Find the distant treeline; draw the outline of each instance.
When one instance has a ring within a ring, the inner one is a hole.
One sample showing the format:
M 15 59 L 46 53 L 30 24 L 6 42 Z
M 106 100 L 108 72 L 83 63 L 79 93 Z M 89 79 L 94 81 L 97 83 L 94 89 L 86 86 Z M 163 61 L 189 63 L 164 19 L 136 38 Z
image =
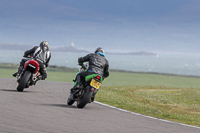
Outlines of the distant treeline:
M 63 66 L 50 65 L 48 68 L 48 71 L 55 71 L 70 72 L 77 72 L 78 70 L 78 68 L 71 68 Z M 0 63 L 0 68 L 12 69 L 16 69 L 20 66 L 18 64 L 6 63 Z
M 163 75 L 176 76 L 191 77 L 200 78 L 200 76 L 187 75 L 183 75 L 171 74 L 166 73 L 150 72 L 143 72 L 129 71 L 125 70 L 111 69 L 110 72 L 120 72 L 131 73 L 146 74 L 150 74 Z M 48 71 L 63 72 L 78 72 L 78 68 L 70 68 L 65 66 L 61 66 L 51 65 L 47 68 Z M 17 69 L 19 65 L 10 63 L 0 63 L 0 68 L 13 69 Z

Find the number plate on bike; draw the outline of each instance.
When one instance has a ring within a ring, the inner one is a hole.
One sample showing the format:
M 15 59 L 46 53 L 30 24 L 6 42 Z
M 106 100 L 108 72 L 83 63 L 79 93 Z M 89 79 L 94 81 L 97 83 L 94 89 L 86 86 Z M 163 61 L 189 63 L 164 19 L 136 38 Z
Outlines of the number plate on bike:
M 92 79 L 90 83 L 90 85 L 97 89 L 99 89 L 101 85 L 101 83 L 93 79 Z

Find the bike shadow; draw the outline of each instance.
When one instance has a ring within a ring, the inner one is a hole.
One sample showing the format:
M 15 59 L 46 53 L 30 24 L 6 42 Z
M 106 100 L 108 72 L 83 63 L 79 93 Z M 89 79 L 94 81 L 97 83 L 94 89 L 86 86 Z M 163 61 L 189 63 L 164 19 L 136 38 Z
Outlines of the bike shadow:
M 4 91 L 11 92 L 18 92 L 15 90 L 10 90 L 4 89 L 0 89 L 0 91 Z
M 56 107 L 69 108 L 74 108 L 79 109 L 77 107 L 72 105 L 72 106 L 65 104 L 40 104 L 43 106 L 52 106 Z
M 26 91 L 20 92 L 16 90 L 4 89 L 0 89 L 0 91 L 12 92 L 23 93 L 36 93 L 33 91 Z

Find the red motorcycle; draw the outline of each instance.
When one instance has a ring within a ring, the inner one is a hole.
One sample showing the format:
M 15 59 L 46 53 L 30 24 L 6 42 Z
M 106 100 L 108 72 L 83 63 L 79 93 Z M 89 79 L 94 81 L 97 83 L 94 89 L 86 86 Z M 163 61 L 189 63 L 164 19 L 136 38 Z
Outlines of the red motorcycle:
M 27 61 L 26 61 L 24 65 L 24 67 L 22 71 L 17 78 L 17 82 L 19 83 L 17 89 L 17 91 L 22 92 L 24 89 L 29 87 L 30 86 L 34 85 L 37 79 L 38 73 L 39 75 L 39 71 L 40 69 L 39 64 L 36 60 L 32 59 L 31 59 Z

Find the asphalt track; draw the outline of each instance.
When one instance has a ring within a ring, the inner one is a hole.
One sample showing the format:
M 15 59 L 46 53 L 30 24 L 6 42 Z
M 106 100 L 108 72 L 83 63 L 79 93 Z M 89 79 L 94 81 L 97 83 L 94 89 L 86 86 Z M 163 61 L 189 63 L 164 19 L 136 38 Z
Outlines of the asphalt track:
M 27 89 L 23 92 L 17 92 L 16 89 L 17 85 L 16 80 L 12 79 L 8 79 L 0 78 L 0 133 L 200 133 L 200 128 L 184 125 L 178 123 L 168 122 L 162 121 L 158 119 L 154 119 L 122 111 L 102 105 L 98 103 L 93 103 L 89 104 L 83 109 L 79 109 L 74 105 L 69 107 L 66 103 L 67 98 L 69 95 L 69 90 L 72 86 L 72 83 L 58 82 L 40 81 L 34 86 Z

